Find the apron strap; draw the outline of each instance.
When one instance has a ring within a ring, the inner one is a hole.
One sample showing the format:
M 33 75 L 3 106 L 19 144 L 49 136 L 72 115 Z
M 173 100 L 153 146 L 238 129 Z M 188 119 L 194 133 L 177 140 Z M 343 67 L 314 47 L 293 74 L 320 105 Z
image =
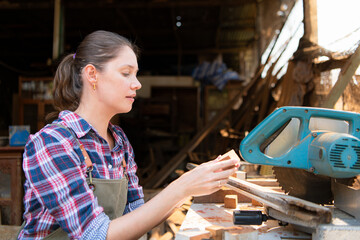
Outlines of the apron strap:
M 83 145 L 74 134 L 72 130 L 67 127 L 66 127 L 61 124 L 55 123 L 53 124 L 49 124 L 49 126 L 51 126 L 55 125 L 59 127 L 69 131 L 70 133 L 74 138 L 80 147 L 80 149 L 84 158 L 86 165 L 88 169 L 93 167 L 93 164 L 88 154 Z
M 125 159 L 125 157 L 122 159 L 123 173 L 127 180 L 129 180 L 127 172 L 127 167 Z
M 93 164 L 86 150 L 85 151 L 85 147 L 78 141 L 79 145 L 80 145 L 80 149 L 84 157 L 85 162 L 87 167 L 87 169 L 91 169 L 93 168 Z
M 53 124 L 49 124 L 50 126 L 55 125 L 66 130 L 70 132 L 70 133 L 74 138 L 78 144 L 80 148 L 82 154 L 86 165 L 87 167 L 87 171 L 86 171 L 89 177 L 90 183 L 88 184 L 90 188 L 94 191 L 95 190 L 95 186 L 93 183 L 92 178 L 93 164 L 88 154 L 83 145 L 75 135 L 72 130 L 62 125 L 62 124 L 55 123 Z

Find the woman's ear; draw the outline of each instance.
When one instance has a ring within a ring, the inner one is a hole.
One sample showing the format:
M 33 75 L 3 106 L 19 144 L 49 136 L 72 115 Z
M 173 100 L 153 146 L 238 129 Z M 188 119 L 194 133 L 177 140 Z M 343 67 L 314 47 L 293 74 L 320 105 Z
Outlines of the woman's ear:
M 97 83 L 97 71 L 95 66 L 91 64 L 87 64 L 84 68 L 84 76 L 86 81 L 92 86 Z

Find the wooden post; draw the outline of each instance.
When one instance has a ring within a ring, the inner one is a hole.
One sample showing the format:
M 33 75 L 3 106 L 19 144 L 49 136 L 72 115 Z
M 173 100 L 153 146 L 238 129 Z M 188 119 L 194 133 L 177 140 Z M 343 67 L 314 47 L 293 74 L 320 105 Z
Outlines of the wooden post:
M 304 35 L 303 37 L 313 43 L 317 43 L 318 41 L 318 33 L 317 12 L 317 0 L 303 0 L 304 18 L 303 23 L 304 21 Z
M 63 14 L 61 0 L 55 0 L 54 3 L 54 20 L 53 39 L 53 52 L 52 59 L 54 60 L 58 58 L 62 52 L 63 50 L 63 43 L 64 45 L 63 36 L 63 32 L 64 27 L 63 20 Z

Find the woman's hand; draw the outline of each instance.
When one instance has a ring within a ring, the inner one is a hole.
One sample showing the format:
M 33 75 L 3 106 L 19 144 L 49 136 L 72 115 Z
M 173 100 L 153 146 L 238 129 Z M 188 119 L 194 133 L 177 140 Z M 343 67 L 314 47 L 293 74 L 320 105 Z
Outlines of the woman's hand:
M 108 232 L 107 239 L 138 239 L 142 235 L 166 219 L 172 212 L 175 206 L 179 206 L 184 199 L 190 196 L 196 196 L 209 194 L 218 190 L 226 183 L 229 176 L 236 171 L 239 166 L 239 160 L 232 159 L 228 160 L 221 160 L 220 157 L 214 160 L 204 163 L 192 170 L 187 172 L 167 186 L 165 189 L 148 201 L 141 207 L 121 217 L 111 221 Z M 137 226 L 135 232 L 133 226 Z
M 178 186 L 176 188 L 184 194 L 184 197 L 193 196 L 197 196 L 210 194 L 220 189 L 227 181 L 230 175 L 232 175 L 238 169 L 239 165 L 239 159 L 221 160 L 220 155 L 217 159 L 204 163 L 192 170 L 187 172 L 171 184 L 175 184 Z

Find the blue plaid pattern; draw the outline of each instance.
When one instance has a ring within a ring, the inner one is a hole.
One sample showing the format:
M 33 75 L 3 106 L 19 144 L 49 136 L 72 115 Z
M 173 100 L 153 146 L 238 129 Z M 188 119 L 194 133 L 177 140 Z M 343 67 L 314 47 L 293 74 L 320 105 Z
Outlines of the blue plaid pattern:
M 35 239 L 43 238 L 59 227 L 66 231 L 71 239 L 80 239 L 86 229 L 97 216 L 103 212 L 103 208 L 99 206 L 96 199 L 86 183 L 86 165 L 77 142 L 71 133 L 67 130 L 55 125 L 48 125 L 37 133 L 30 136 L 25 148 L 23 159 L 23 167 L 26 179 L 24 201 L 25 212 L 23 216 L 26 224 L 19 236 L 20 239 L 28 238 Z M 143 198 L 143 189 L 139 186 L 136 174 L 137 166 L 134 160 L 134 152 L 125 134 L 121 128 L 109 123 L 109 128 L 115 139 L 115 146 L 112 150 L 103 138 L 98 134 L 94 128 L 77 114 L 69 111 L 62 111 L 54 122 L 62 125 L 72 130 L 87 151 L 94 165 L 93 177 L 107 179 L 118 179 L 123 178 L 122 160 L 124 157 L 127 164 L 126 171 L 129 177 L 128 194 L 128 205 Z

